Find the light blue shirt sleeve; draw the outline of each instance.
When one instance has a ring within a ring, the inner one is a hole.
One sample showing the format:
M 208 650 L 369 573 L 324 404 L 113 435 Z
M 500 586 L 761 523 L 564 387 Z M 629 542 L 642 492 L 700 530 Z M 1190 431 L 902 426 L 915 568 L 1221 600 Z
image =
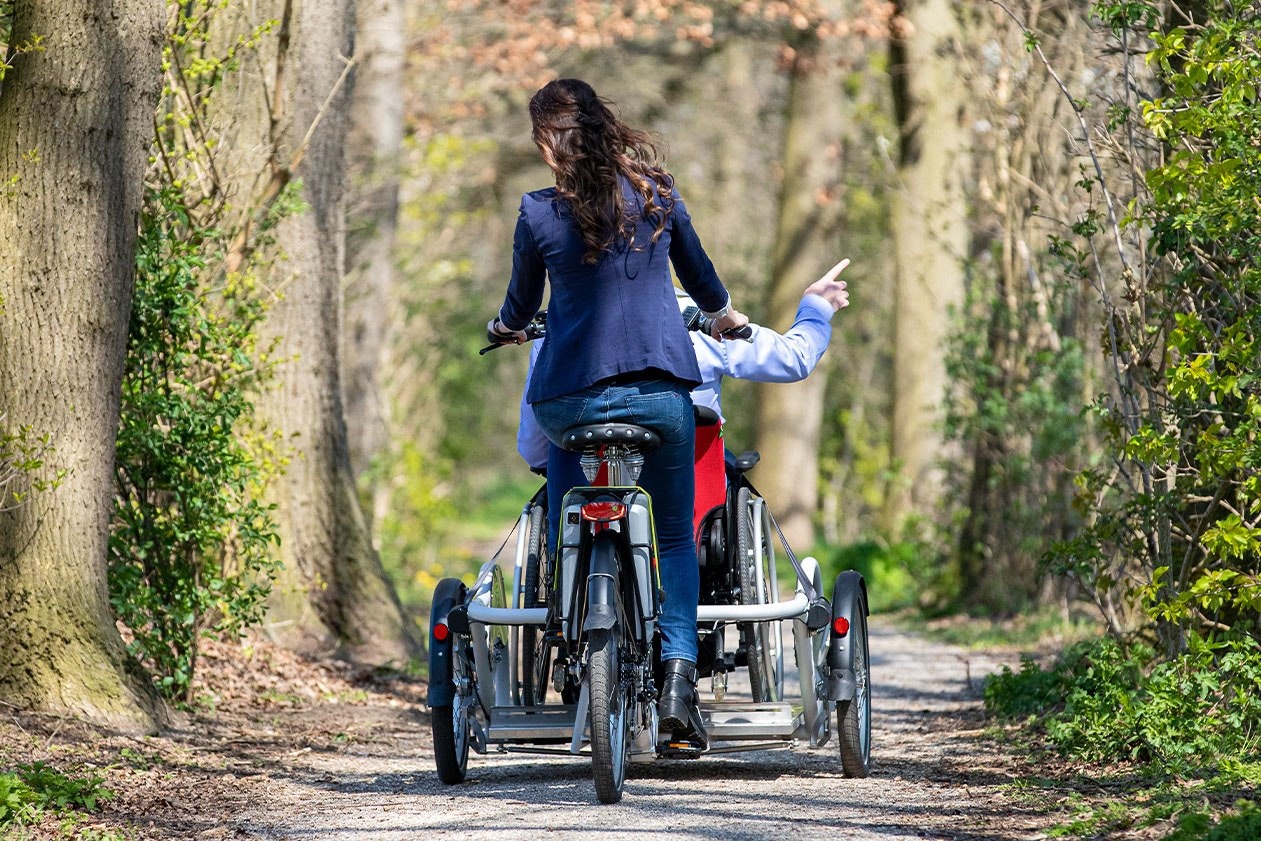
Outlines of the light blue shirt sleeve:
M 820 296 L 806 294 L 800 302 L 793 325 L 783 334 L 754 324 L 752 341 L 719 341 L 699 332 L 692 334 L 703 382 L 692 393 L 694 403 L 712 408 L 721 415 L 720 403 L 721 379 L 726 376 L 759 382 L 795 382 L 805 379 L 814 369 L 826 350 L 831 338 L 831 318 L 834 313 L 833 306 Z
M 531 343 L 528 372 L 520 406 L 520 417 L 517 436 L 517 451 L 531 468 L 543 468 L 547 467 L 549 441 L 538 426 L 532 408 L 524 396 L 528 391 L 536 360 L 545 339 L 540 338 Z
M 752 341 L 719 341 L 701 332 L 691 332 L 691 336 L 703 382 L 690 393 L 694 404 L 711 408 L 721 416 L 721 380 L 727 376 L 759 382 L 796 382 L 804 379 L 814 370 L 830 343 L 833 306 L 820 296 L 806 294 L 800 302 L 793 325 L 783 334 L 754 324 Z M 539 428 L 523 393 L 517 437 L 518 454 L 534 469 L 547 466 L 549 441 Z M 544 339 L 532 342 L 526 391 Z M 688 298 L 679 297 L 681 309 L 692 303 Z

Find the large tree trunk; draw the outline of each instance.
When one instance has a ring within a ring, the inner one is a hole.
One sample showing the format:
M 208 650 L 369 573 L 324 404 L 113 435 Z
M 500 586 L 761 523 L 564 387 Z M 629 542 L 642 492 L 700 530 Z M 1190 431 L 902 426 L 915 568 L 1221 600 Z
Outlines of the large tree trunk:
M 161 0 L 19 2 L 14 5 L 12 44 L 43 36 L 43 49 L 16 56 L 0 96 L 0 242 L 0 437 L 28 427 L 32 436 L 49 436 L 40 479 L 49 480 L 66 471 L 53 490 L 34 490 L 21 505 L 0 513 L 0 699 L 23 708 L 80 715 L 131 731 L 153 727 L 156 708 L 148 682 L 130 673 L 108 601 L 106 552 L 113 491 L 114 447 L 133 281 L 134 253 L 146 160 L 161 81 L 159 62 L 165 15 Z
M 891 519 L 895 522 L 910 512 L 931 513 L 939 497 L 942 481 L 940 464 L 945 454 L 939 410 L 946 385 L 944 350 L 951 309 L 959 307 L 963 298 L 963 266 L 968 240 L 965 174 L 968 137 L 965 110 L 968 100 L 966 86 L 960 83 L 958 68 L 961 35 L 954 4 L 945 0 L 905 0 L 899 5 L 911 28 L 907 37 L 893 41 L 892 69 L 901 130 L 900 189 L 894 201 L 894 239 L 897 277 L 895 286 L 893 459 L 901 466 L 903 489 L 891 495 Z
M 821 43 L 812 36 L 799 45 L 791 73 L 785 128 L 782 195 L 772 260 L 772 283 L 768 295 L 768 324 L 781 332 L 791 324 L 805 288 L 838 259 L 842 210 L 838 192 L 839 170 L 845 127 L 842 79 L 835 53 L 840 48 L 836 41 Z M 818 451 L 820 446 L 826 378 L 821 371 L 796 384 L 766 384 L 758 387 L 758 449 L 762 457 L 758 481 L 790 544 L 806 550 L 814 543 L 814 516 L 818 502 Z
M 338 349 L 340 331 L 344 222 L 343 188 L 350 87 L 345 76 L 353 45 L 355 5 L 349 0 L 327 3 L 295 2 L 289 24 L 289 49 L 274 101 L 281 103 L 280 160 L 290 160 L 307 143 L 295 173 L 300 180 L 306 209 L 283 218 L 276 231 L 280 254 L 272 273 L 284 290 L 264 325 L 264 339 L 278 341 L 278 385 L 260 401 L 259 413 L 269 428 L 283 431 L 295 451 L 276 489 L 284 571 L 273 592 L 271 626 L 283 642 L 300 650 L 336 650 L 343 655 L 370 662 L 405 661 L 420 650 L 415 628 L 405 617 L 371 543 L 369 529 L 360 505 L 350 461 L 341 395 Z
M 352 468 L 360 481 L 387 444 L 387 415 L 380 371 L 386 349 L 394 281 L 394 245 L 397 225 L 403 131 L 404 10 L 401 0 L 358 0 L 355 82 L 353 90 L 348 150 L 345 318 L 342 339 L 343 394 Z

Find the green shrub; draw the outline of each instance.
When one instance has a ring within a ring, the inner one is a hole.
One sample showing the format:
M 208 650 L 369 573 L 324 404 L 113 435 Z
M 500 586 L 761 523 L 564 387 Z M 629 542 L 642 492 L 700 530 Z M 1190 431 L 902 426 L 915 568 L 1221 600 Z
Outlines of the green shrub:
M 95 811 L 101 802 L 114 796 L 112 791 L 102 787 L 103 778 L 93 776 L 78 778 L 66 776 L 45 763 L 37 762 L 18 766 L 15 770 L 0 774 L 0 828 L 16 823 L 28 823 L 37 820 L 48 810 L 61 811 L 72 810 Z
M 1225 816 L 1215 825 L 1209 812 L 1195 811 L 1185 814 L 1179 819 L 1177 828 L 1163 841 L 1255 841 L 1261 837 L 1261 811 L 1253 801 L 1240 801 L 1237 814 Z
M 1046 670 L 1027 660 L 1018 673 L 1008 669 L 986 681 L 986 707 L 997 716 L 1014 719 L 1034 716 L 1051 743 L 1075 759 L 1110 762 L 1137 760 L 1172 774 L 1232 779 L 1249 775 L 1248 763 L 1261 758 L 1261 699 L 1254 689 L 1261 684 L 1261 647 L 1250 636 L 1208 640 L 1193 636 L 1186 654 L 1172 660 L 1159 660 L 1151 649 L 1138 646 L 1125 649 L 1111 637 L 1069 647 L 1054 667 Z

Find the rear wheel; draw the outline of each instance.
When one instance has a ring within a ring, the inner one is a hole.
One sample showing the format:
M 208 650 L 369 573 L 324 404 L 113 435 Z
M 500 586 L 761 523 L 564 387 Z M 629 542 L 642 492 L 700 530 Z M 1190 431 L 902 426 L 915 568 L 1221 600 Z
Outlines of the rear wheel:
M 748 488 L 742 487 L 737 492 L 735 530 L 736 534 L 735 565 L 739 577 L 742 605 L 765 604 L 769 602 L 769 580 L 767 571 L 763 569 L 765 557 L 763 550 L 768 535 L 762 534 L 762 545 L 756 546 L 753 525 L 752 497 Z M 778 626 L 767 622 L 740 623 L 740 635 L 745 648 L 753 701 L 761 703 L 779 700 L 779 685 L 776 675 L 776 647 L 770 635 Z
M 615 629 L 593 631 L 590 638 L 589 683 L 591 742 L 594 782 L 598 799 L 603 803 L 615 803 L 621 799 L 624 784 L 631 729 L 631 707 L 625 682 L 621 680 L 621 654 Z
M 839 702 L 837 709 L 837 719 L 841 761 L 844 776 L 854 778 L 868 777 L 870 766 L 871 710 L 870 705 L 870 666 L 868 652 L 867 607 L 864 596 L 855 601 L 855 608 L 849 632 L 852 636 L 852 663 L 856 686 L 853 700 Z
M 523 608 L 545 607 L 547 603 L 546 563 L 547 513 L 544 506 L 536 503 L 531 507 L 528 522 L 527 553 L 525 563 Z M 545 702 L 550 666 L 547 647 L 541 625 L 524 625 L 521 630 L 521 665 L 522 703 L 526 705 L 540 705 Z

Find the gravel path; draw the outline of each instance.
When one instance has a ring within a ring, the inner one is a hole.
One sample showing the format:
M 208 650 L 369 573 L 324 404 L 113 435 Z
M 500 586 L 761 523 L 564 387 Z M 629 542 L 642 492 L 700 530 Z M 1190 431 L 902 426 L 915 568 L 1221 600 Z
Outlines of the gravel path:
M 302 752 L 250 788 L 248 803 L 219 838 L 366 840 L 425 838 L 497 839 L 596 838 L 667 835 L 679 839 L 838 839 L 894 841 L 898 839 L 1040 839 L 1051 821 L 1035 799 L 1020 796 L 1009 784 L 1019 769 L 1014 760 L 981 734 L 984 723 L 978 692 L 982 677 L 1002 665 L 998 660 L 893 630 L 876 623 L 871 632 L 873 699 L 873 770 L 870 779 L 855 780 L 842 777 L 835 741 L 823 748 L 767 751 L 631 766 L 622 803 L 604 807 L 595 802 L 588 759 L 495 754 L 471 756 L 468 782 L 451 788 L 440 783 L 435 775 L 427 721 L 404 709 L 373 724 L 371 734 L 340 750 Z

